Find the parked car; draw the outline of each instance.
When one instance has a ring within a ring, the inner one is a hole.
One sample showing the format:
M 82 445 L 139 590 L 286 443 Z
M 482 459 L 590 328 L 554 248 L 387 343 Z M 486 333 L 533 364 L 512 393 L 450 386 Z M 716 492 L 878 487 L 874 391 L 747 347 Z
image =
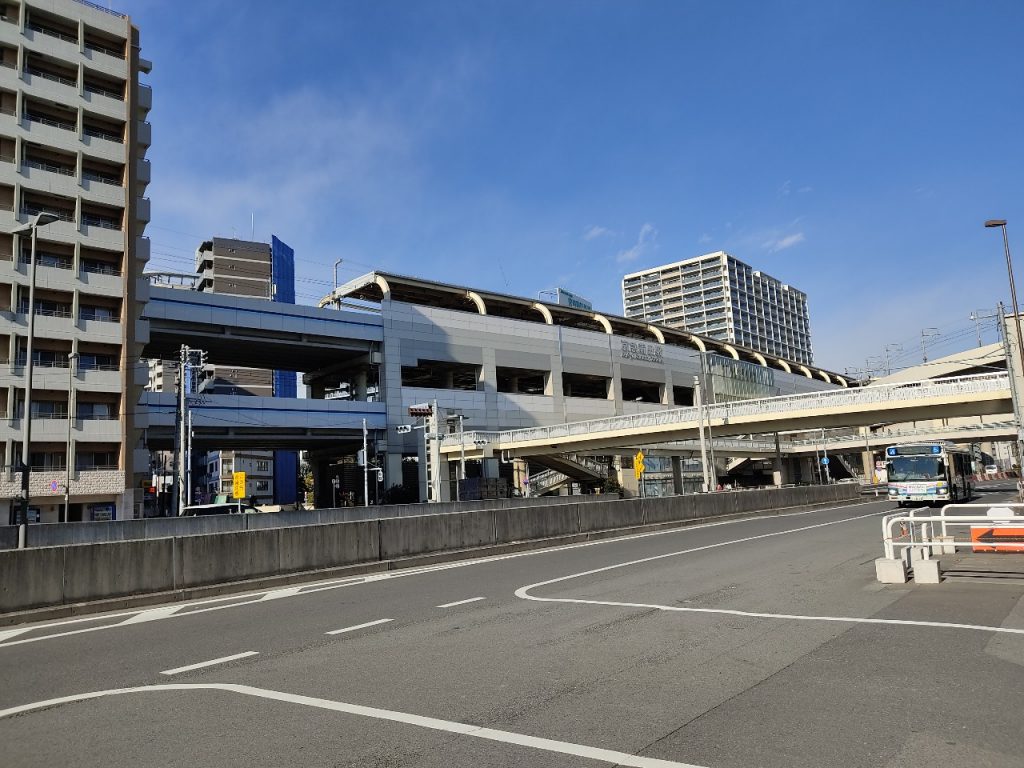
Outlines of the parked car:
M 986 475 L 992 475 L 997 474 L 999 470 L 997 466 L 998 465 L 990 464 L 984 466 L 984 471 Z

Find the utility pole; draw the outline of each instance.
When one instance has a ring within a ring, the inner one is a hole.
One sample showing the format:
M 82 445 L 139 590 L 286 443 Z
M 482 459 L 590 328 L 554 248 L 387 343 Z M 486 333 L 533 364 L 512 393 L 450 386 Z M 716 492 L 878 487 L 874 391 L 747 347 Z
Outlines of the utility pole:
M 705 441 L 703 407 L 701 397 L 701 385 L 699 376 L 694 376 L 694 402 L 698 412 L 698 421 L 699 439 L 703 480 L 703 488 L 704 492 L 710 491 L 707 461 L 707 449 Z
M 68 382 L 69 387 L 68 392 L 67 414 L 68 424 L 65 463 L 66 467 L 65 488 L 65 505 L 63 522 L 69 522 L 70 504 L 70 485 L 72 478 L 72 429 L 75 415 L 74 410 L 74 381 L 75 365 L 80 355 L 73 350 L 68 356 L 69 377 Z
M 172 472 L 173 470 L 174 482 L 172 494 L 172 507 L 174 515 L 180 515 L 184 505 L 182 499 L 183 490 L 181 480 L 181 474 L 183 463 L 182 451 L 184 446 L 183 433 L 185 425 L 184 420 L 186 388 L 185 377 L 188 349 L 187 345 L 181 345 L 179 359 L 179 367 L 177 380 L 178 394 L 176 412 L 175 435 Z
M 938 329 L 933 327 L 921 329 L 921 342 L 923 363 L 927 363 L 928 361 L 927 355 L 926 340 L 931 337 L 936 337 L 940 335 Z
M 364 506 L 369 506 L 368 491 L 368 475 L 369 465 L 367 449 L 367 439 L 368 435 L 365 417 L 362 421 L 363 443 L 363 463 L 364 485 Z

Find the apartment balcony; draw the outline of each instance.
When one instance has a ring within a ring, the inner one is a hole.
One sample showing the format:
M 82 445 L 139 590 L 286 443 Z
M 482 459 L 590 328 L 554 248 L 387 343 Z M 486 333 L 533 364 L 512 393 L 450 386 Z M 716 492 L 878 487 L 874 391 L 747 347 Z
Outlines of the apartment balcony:
M 134 248 L 134 255 L 141 263 L 142 266 L 148 263 L 151 257 L 150 240 L 146 237 L 140 236 L 135 239 Z
M 151 164 L 149 160 L 143 158 L 136 161 L 136 182 L 144 187 L 144 186 L 149 184 L 151 180 Z
M 79 60 L 80 55 L 80 48 L 77 38 L 42 26 L 30 20 L 27 24 L 23 33 L 27 49 L 70 62 Z
M 9 118 L 14 127 L 14 131 L 21 134 L 26 140 L 47 146 L 51 146 L 73 152 L 79 148 L 79 143 L 76 124 L 67 121 L 29 112 L 24 112 L 21 121 L 12 116 L 4 116 L 4 123 Z M 2 121 L 0 127 L 5 127 Z
M 97 219 L 92 219 L 85 222 L 81 228 L 81 232 L 90 240 L 89 244 L 101 248 L 109 250 L 120 250 L 124 248 L 125 236 L 120 226 L 112 226 Z
M 84 269 L 75 276 L 79 281 L 78 287 L 80 287 L 83 293 L 92 296 L 101 296 L 115 298 L 122 297 L 124 290 L 123 277 L 116 271 L 100 273 Z
M 101 87 L 87 87 L 83 90 L 82 98 L 86 104 L 89 112 L 101 117 L 117 120 L 124 120 L 126 113 L 125 101 L 113 91 L 107 90 Z
M 21 75 L 26 95 L 39 99 L 60 104 L 74 104 L 78 102 L 80 95 L 77 82 L 68 78 L 55 75 L 50 75 L 37 69 L 26 68 Z
M 87 42 L 80 56 L 85 60 L 88 69 L 101 74 L 122 79 L 126 78 L 128 74 L 128 65 L 123 53 L 118 53 L 100 44 Z
M 151 204 L 149 198 L 141 197 L 136 199 L 136 216 L 139 221 L 146 223 L 151 222 Z
M 144 110 L 147 112 L 152 109 L 152 88 L 148 85 L 139 83 L 138 88 L 138 106 L 140 110 Z
M 98 392 L 116 393 L 121 391 L 121 372 L 117 366 L 92 369 L 78 369 L 76 387 L 85 391 Z
M 79 328 L 90 341 L 119 344 L 123 334 L 119 316 L 114 319 L 110 320 L 85 319 L 79 320 Z M 83 315 L 84 319 L 90 315 Z
M 115 413 L 114 417 L 103 419 L 85 419 L 75 418 L 73 426 L 73 437 L 76 442 L 87 442 L 116 443 L 121 441 L 122 435 L 122 425 L 119 417 Z M 67 421 L 64 419 L 65 435 L 66 440 Z M 35 428 L 33 428 L 33 439 L 35 439 Z
M 152 128 L 149 122 L 141 121 L 137 123 L 137 142 L 142 147 L 150 147 L 152 140 Z

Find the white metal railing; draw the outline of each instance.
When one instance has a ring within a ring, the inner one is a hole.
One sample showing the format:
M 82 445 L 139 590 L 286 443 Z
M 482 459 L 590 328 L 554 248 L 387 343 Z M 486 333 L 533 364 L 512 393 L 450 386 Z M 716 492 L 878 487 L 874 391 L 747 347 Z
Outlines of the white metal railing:
M 1020 549 L 1024 544 L 1019 541 L 975 541 L 968 536 L 957 541 L 956 529 L 979 525 L 990 526 L 994 529 L 1007 526 L 1024 527 L 1024 504 L 952 504 L 944 506 L 937 512 L 919 509 L 905 510 L 884 516 L 882 520 L 882 536 L 885 559 L 897 560 L 897 550 L 903 558 L 909 550 L 921 548 L 923 558 L 929 558 L 931 548 L 941 548 L 944 553 L 953 553 L 958 548 L 974 548 L 980 546 L 993 549 L 1008 548 Z M 979 509 L 979 514 L 956 514 L 965 509 Z M 936 529 L 942 531 L 936 539 L 934 534 Z M 896 526 L 901 529 L 897 535 Z
M 958 397 L 968 394 L 983 394 L 1009 391 L 1009 379 L 1007 373 L 988 373 L 977 375 L 883 385 L 853 389 L 839 389 L 784 396 L 745 400 L 705 406 L 705 417 L 711 421 L 718 420 L 725 423 L 731 418 L 791 413 L 795 411 L 849 408 L 860 406 L 883 405 L 927 398 Z M 685 407 L 547 426 L 494 432 L 479 431 L 463 432 L 462 439 L 467 445 L 479 441 L 505 445 L 533 441 L 556 442 L 561 439 L 588 435 L 597 432 L 614 432 L 696 424 L 700 416 L 697 406 Z M 445 436 L 442 441 L 443 446 L 459 446 L 458 433 Z

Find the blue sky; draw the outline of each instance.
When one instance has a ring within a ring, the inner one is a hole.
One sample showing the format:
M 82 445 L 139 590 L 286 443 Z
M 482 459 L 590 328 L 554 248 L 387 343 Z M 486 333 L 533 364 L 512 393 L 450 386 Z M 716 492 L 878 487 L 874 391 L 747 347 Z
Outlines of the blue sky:
M 816 364 L 836 371 L 862 367 L 890 343 L 904 346 L 889 356 L 899 366 L 921 361 L 921 328 L 939 328 L 929 358 L 977 344 L 971 313 L 1010 299 L 1000 238 L 983 220 L 1004 217 L 1024 270 L 1024 87 L 1024 4 L 1017 2 L 696 2 L 512 1 L 430 2 L 313 2 L 113 0 L 140 27 L 143 55 L 152 61 L 153 106 L 151 268 L 190 270 L 196 244 L 210 235 L 249 237 L 253 217 L 256 240 L 275 234 L 295 248 L 298 301 L 310 304 L 331 289 L 334 259 L 342 258 L 342 281 L 376 268 L 529 297 L 559 285 L 593 300 L 597 308 L 621 315 L 620 280 L 624 273 L 721 249 L 808 293 Z M 991 319 L 983 339 L 996 340 Z

